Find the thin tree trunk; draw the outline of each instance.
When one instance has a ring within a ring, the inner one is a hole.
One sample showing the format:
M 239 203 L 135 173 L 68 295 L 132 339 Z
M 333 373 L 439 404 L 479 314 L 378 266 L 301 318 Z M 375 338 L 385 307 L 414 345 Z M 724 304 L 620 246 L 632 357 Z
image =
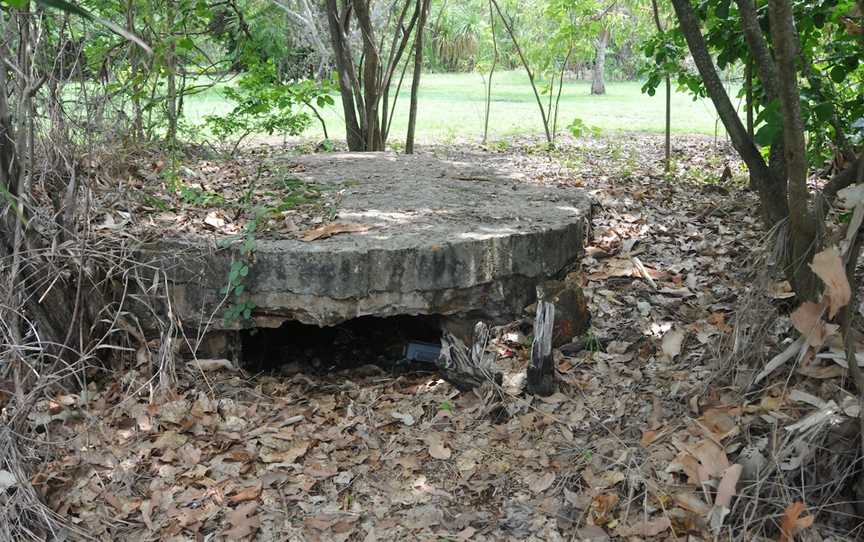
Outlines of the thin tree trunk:
M 716 110 L 728 133 L 733 146 L 748 167 L 758 187 L 763 216 L 766 226 L 770 228 L 788 216 L 788 209 L 785 196 L 785 185 L 780 178 L 776 179 L 748 134 L 719 77 L 701 32 L 698 19 L 689 0 L 671 0 L 692 56 Z
M 327 15 L 336 66 L 339 79 L 339 86 L 346 129 L 346 138 L 349 150 L 354 151 L 365 151 L 366 142 L 358 120 L 354 88 L 351 75 L 353 68 L 353 62 L 350 58 L 347 42 L 347 33 L 341 22 L 342 16 L 339 11 L 337 0 L 326 0 Z
M 415 36 L 414 71 L 412 81 L 409 114 L 408 127 L 405 150 L 406 154 L 414 154 L 414 146 L 418 100 L 418 94 L 423 62 L 423 56 L 422 52 L 423 42 L 423 36 L 430 3 L 430 0 L 417 0 L 418 9 L 420 10 Z
M 595 43 L 595 58 L 592 75 L 591 95 L 602 95 L 606 93 L 604 79 L 605 63 L 605 59 L 608 42 L 610 36 L 608 30 L 604 27 L 601 31 Z
M 353 0 L 354 10 L 358 20 L 363 44 L 363 63 L 362 70 L 363 92 L 365 103 L 365 112 L 366 124 L 365 128 L 366 150 L 371 151 L 378 151 L 383 150 L 383 142 L 381 138 L 381 128 L 378 116 L 381 90 L 379 79 L 380 54 L 376 43 L 368 0 Z
M 552 137 L 554 141 L 557 136 L 557 130 L 560 107 L 560 101 L 563 90 L 563 80 L 566 70 L 567 65 L 572 54 L 573 48 L 572 44 L 571 44 L 566 55 L 559 74 L 559 82 L 557 95 L 555 101 L 554 113 L 552 123 Z
M 547 141 L 548 143 L 552 144 L 552 139 L 548 120 L 538 91 L 534 79 L 534 75 L 530 68 L 530 66 L 519 45 L 512 28 L 504 16 L 496 0 L 492 0 L 493 5 L 500 17 L 505 28 L 513 43 L 522 64 L 527 74 L 539 108 Z
M 665 170 L 668 174 L 671 168 L 671 78 L 668 72 L 665 76 L 665 89 L 666 93 L 665 98 L 665 139 L 664 154 L 665 158 L 664 163 Z M 661 21 L 657 0 L 651 0 L 654 19 L 658 33 L 662 34 L 664 32 Z
M 176 142 L 177 122 L 178 111 L 177 108 L 177 98 L 176 75 L 177 68 L 176 49 L 176 43 L 174 33 L 174 26 L 176 14 L 176 5 L 175 0 L 169 0 L 167 4 L 167 24 L 169 37 L 167 67 L 167 93 L 166 100 L 168 123 L 166 138 L 169 144 L 172 145 Z
M 495 33 L 494 14 L 491 0 L 488 5 L 489 9 L 490 24 L 493 49 L 493 60 L 487 81 L 484 120 L 484 129 L 482 143 L 484 146 L 488 140 L 489 125 L 491 106 L 491 88 L 493 75 L 497 66 L 498 58 L 497 40 Z
M 755 135 L 754 131 L 753 90 L 753 63 L 752 59 L 748 59 L 745 68 L 745 101 L 747 130 L 748 136 L 752 139 Z
M 774 48 L 778 79 L 777 83 L 783 122 L 783 136 L 788 183 L 787 193 L 792 251 L 793 287 L 801 300 L 814 299 L 817 293 L 818 281 L 809 264 L 817 247 L 819 230 L 817 221 L 809 206 L 809 191 L 807 186 L 808 168 L 806 153 L 805 131 L 801 109 L 797 70 L 795 64 L 799 48 L 791 5 L 788 0 L 769 0 L 769 11 L 772 41 Z

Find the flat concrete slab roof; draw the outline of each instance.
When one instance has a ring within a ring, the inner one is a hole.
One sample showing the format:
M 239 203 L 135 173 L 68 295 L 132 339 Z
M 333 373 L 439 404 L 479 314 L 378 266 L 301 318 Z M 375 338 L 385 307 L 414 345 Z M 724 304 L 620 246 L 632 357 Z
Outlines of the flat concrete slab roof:
M 237 327 L 274 327 L 289 319 L 311 324 L 332 325 L 363 315 L 388 316 L 403 314 L 483 314 L 493 318 L 514 315 L 533 299 L 536 284 L 559 272 L 580 257 L 591 202 L 583 191 L 534 184 L 514 173 L 424 154 L 407 156 L 390 153 L 327 153 L 283 159 L 290 174 L 323 190 L 337 191 L 338 204 L 329 223 L 350 225 L 354 231 L 308 242 L 298 238 L 259 240 L 246 282 L 247 292 L 256 305 L 253 322 L 231 324 Z M 231 261 L 239 255 L 236 249 L 217 249 L 214 243 L 199 238 L 163 241 L 150 248 L 160 251 L 173 285 L 176 312 L 196 322 L 221 303 Z M 221 319 L 213 319 L 214 325 L 222 325 Z

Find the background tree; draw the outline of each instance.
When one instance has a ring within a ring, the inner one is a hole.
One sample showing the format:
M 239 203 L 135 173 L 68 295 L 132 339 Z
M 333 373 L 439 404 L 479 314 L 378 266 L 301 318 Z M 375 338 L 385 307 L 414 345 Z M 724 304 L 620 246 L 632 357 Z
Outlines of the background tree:
M 417 24 L 424 4 L 408 0 L 388 6 L 384 13 L 373 15 L 371 2 L 367 0 L 327 0 L 327 13 L 344 114 L 349 149 L 356 151 L 379 151 L 384 149 L 390 127 L 392 108 L 398 98 L 402 75 L 393 97 L 394 104 L 390 103 L 391 84 L 415 29 L 422 31 Z M 355 21 L 360 31 L 362 45 L 359 49 L 351 39 L 351 26 Z

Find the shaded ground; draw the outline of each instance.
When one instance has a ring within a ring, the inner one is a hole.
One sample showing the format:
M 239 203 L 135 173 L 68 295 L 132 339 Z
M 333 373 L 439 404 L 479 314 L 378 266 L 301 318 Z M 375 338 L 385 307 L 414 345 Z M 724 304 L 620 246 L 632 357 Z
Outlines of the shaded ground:
M 711 538 L 714 531 L 723 539 L 777 539 L 782 524 L 791 530 L 817 519 L 805 533 L 851 540 L 861 536 L 842 483 L 854 459 L 854 433 L 842 433 L 854 414 L 831 360 L 807 360 L 793 372 L 784 368 L 760 387 L 729 387 L 729 382 L 747 383 L 790 334 L 782 284 L 773 286 L 773 296 L 757 296 L 751 262 L 763 240 L 753 195 L 742 190 L 740 168 L 726 147 L 700 137 L 677 138 L 673 172 L 662 173 L 660 137 L 634 137 L 571 142 L 551 155 L 529 141 L 479 155 L 491 164 L 524 171 L 525 181 L 587 188 L 598 202 L 593 239 L 583 266 L 583 283 L 594 313 L 592 333 L 556 354 L 561 391 L 546 400 L 517 394 L 530 338 L 511 328 L 493 344 L 507 377 L 503 385 L 462 394 L 432 374 L 392 374 L 367 366 L 334 374 L 260 374 L 183 368 L 176 396 L 148 404 L 146 363 L 90 385 L 86 408 L 80 395 L 57 396 L 31 415 L 34 425 L 43 425 L 56 453 L 34 480 L 53 508 L 95 539 L 158 540 L 225 539 L 298 540 L 570 540 Z M 832 424 L 794 425 L 833 400 Z M 737 461 L 744 469 L 735 498 L 719 484 Z M 785 509 L 799 499 L 806 502 L 800 525 Z M 754 469 L 751 458 L 760 456 L 772 465 Z M 727 163 L 733 179 L 719 182 Z M 721 505 L 726 496 L 732 512 L 727 518 Z M 428 152 L 455 154 L 444 147 Z

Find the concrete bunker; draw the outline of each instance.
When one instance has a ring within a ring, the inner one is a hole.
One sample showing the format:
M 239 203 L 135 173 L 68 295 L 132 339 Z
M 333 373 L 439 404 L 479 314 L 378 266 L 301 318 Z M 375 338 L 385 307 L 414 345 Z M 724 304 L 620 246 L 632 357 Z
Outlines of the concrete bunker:
M 156 253 L 167 276 L 175 314 L 186 324 L 208 322 L 209 339 L 200 354 L 234 357 L 279 357 L 275 343 L 285 347 L 289 337 L 336 337 L 341 329 L 361 330 L 372 321 L 396 331 L 415 318 L 425 326 L 479 319 L 501 323 L 516 318 L 535 298 L 537 285 L 548 279 L 563 276 L 578 263 L 590 214 L 590 199 L 580 190 L 539 185 L 515 171 L 477 165 L 470 155 L 465 161 L 447 160 L 424 154 L 407 156 L 388 153 L 338 153 L 285 158 L 292 175 L 323 190 L 339 191 L 339 204 L 323 226 L 338 224 L 334 234 L 317 237 L 304 231 L 292 236 L 259 239 L 249 266 L 242 298 L 253 303 L 249 318 L 226 322 L 222 317 L 226 306 L 224 288 L 229 268 L 243 256 L 237 244 L 226 247 L 215 238 L 181 238 L 161 240 L 145 248 Z

